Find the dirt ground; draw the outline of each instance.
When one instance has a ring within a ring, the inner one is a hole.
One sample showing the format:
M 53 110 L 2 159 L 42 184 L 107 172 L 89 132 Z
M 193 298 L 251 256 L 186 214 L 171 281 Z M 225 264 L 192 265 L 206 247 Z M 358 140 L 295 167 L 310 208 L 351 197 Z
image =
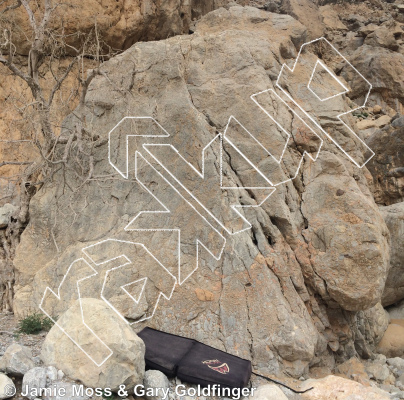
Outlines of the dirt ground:
M 15 319 L 13 313 L 0 313 L 0 356 L 2 356 L 10 345 L 14 343 L 29 347 L 38 367 L 42 365 L 39 355 L 40 355 L 41 347 L 47 332 L 41 332 L 35 335 L 21 334 L 18 333 L 18 323 Z M 12 398 L 16 400 L 22 400 L 27 399 L 20 395 L 22 388 L 22 378 L 10 377 L 13 381 L 16 387 L 18 393 Z
M 17 343 L 31 348 L 33 356 L 38 358 L 38 362 L 40 361 L 39 358 L 41 347 L 44 340 L 47 332 L 41 332 L 37 334 L 33 335 L 22 334 L 18 334 L 18 323 L 15 319 L 13 313 L 0 313 L 0 356 L 2 356 L 7 348 L 13 343 Z

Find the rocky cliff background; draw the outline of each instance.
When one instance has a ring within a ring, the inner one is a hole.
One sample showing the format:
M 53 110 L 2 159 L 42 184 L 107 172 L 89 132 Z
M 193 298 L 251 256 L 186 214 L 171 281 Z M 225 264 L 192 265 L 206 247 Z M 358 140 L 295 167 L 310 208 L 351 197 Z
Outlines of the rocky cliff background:
M 83 69 L 97 70 L 81 100 L 77 79 L 66 78 L 52 109 L 52 120 L 62 140 L 55 143 L 55 154 L 64 162 L 36 175 L 36 183 L 20 185 L 25 165 L 12 165 L 38 160 L 25 108 L 31 96 L 26 84 L 1 65 L 1 159 L 9 163 L 1 167 L 1 236 L 0 261 L 3 289 L 2 305 L 20 318 L 37 311 L 46 287 L 57 288 L 71 263 L 80 256 L 82 249 L 109 237 L 143 243 L 157 256 L 167 261 L 170 272 L 175 273 L 177 260 L 164 249 L 175 249 L 176 237 L 165 232 L 143 232 L 123 230 L 138 212 L 159 208 L 151 195 L 131 175 L 125 180 L 108 164 L 108 133 L 126 116 L 152 116 L 171 135 L 169 140 L 196 169 L 201 167 L 201 150 L 225 129 L 232 114 L 251 132 L 265 132 L 269 122 L 248 96 L 274 87 L 283 63 L 292 65 L 302 44 L 323 35 L 374 85 L 366 108 L 348 116 L 347 122 L 376 154 L 366 167 L 358 169 L 326 135 L 316 162 L 306 155 L 295 179 L 278 186 L 276 192 L 259 206 L 243 211 L 252 228 L 234 236 L 221 231 L 227 241 L 220 261 L 201 250 L 199 267 L 183 285 L 177 285 L 170 300 L 162 299 L 152 319 L 133 326 L 136 331 L 146 325 L 199 340 L 210 345 L 251 360 L 257 371 L 276 375 L 282 372 L 297 379 L 318 368 L 330 372 L 339 364 L 356 356 L 373 360 L 380 351 L 390 357 L 404 355 L 402 306 L 396 306 L 404 297 L 404 163 L 404 6 L 398 1 L 293 1 L 210 2 L 173 0 L 160 2 L 67 2 L 57 10 L 52 24 L 63 29 L 69 47 L 78 47 L 86 34 L 93 34 L 95 21 L 102 49 L 109 52 L 104 58 L 82 57 Z M 317 123 L 346 147 L 348 153 L 364 160 L 365 156 L 360 141 L 345 136 L 333 109 L 353 109 L 363 103 L 367 91 L 361 80 L 324 49 L 314 46 L 309 53 L 323 58 L 352 91 L 316 112 Z M 317 138 L 300 138 L 301 121 L 266 97 L 263 102 L 292 134 L 282 164 L 273 166 L 268 159 L 260 165 L 280 181 L 292 178 L 305 151 L 312 154 L 318 150 Z M 147 188 L 175 211 L 174 227 L 185 225 L 181 215 L 190 215 L 186 225 L 193 228 L 202 223 L 198 215 L 190 214 L 185 203 L 174 196 L 167 183 L 158 181 L 145 170 L 143 177 Z M 223 220 L 233 222 L 228 204 L 260 205 L 260 190 L 253 189 L 210 199 L 211 193 L 200 193 Z M 12 33 L 19 64 L 24 68 L 29 59 L 29 23 L 22 7 L 17 7 L 4 14 L 18 28 Z M 223 171 L 230 185 L 249 186 L 251 179 L 258 179 L 230 147 L 225 149 Z M 149 311 L 151 304 L 130 305 L 121 293 L 109 293 L 120 313 L 134 321 Z M 64 291 L 62 300 L 49 305 L 53 316 L 61 316 L 78 297 L 73 284 Z M 85 287 L 87 297 L 98 297 L 107 267 Z M 212 146 L 205 156 L 215 175 L 220 175 L 220 151 Z M 181 247 L 185 268 L 192 271 L 195 249 L 184 240 Z M 177 165 L 169 152 L 155 153 L 173 171 Z M 218 251 L 218 238 L 212 233 L 205 239 L 212 252 Z M 72 55 L 67 51 L 57 59 L 61 69 L 68 65 Z M 286 140 L 279 129 L 271 139 L 271 146 Z M 131 152 L 141 149 L 143 138 L 130 140 Z M 45 92 L 53 74 L 50 69 L 42 76 Z M 143 227 L 156 227 L 156 220 L 150 216 L 143 221 Z M 302 98 L 310 110 L 317 108 L 310 98 Z M 303 79 L 309 68 L 303 66 L 296 79 Z M 290 95 L 300 96 L 290 83 Z M 255 157 L 254 148 L 240 141 Z M 121 152 L 123 144 L 117 142 L 115 152 Z M 124 284 L 126 276 L 120 276 L 117 283 Z

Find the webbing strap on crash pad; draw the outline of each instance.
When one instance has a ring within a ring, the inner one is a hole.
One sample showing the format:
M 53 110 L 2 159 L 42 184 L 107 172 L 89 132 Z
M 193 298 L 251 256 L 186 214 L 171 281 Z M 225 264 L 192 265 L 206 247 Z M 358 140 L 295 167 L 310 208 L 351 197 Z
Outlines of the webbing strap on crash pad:
M 268 381 L 275 383 L 284 387 L 290 390 L 295 393 L 300 394 L 305 393 L 315 388 L 312 387 L 303 391 L 299 391 L 294 389 L 283 383 L 268 377 L 258 373 L 254 371 L 252 371 L 252 375 L 253 374 L 267 380 Z

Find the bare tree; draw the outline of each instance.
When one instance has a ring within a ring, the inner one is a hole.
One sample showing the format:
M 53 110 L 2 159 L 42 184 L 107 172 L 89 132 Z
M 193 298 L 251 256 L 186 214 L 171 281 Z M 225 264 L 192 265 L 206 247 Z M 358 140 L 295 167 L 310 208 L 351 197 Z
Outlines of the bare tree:
M 65 34 L 63 23 L 52 27 L 52 19 L 56 10 L 64 4 L 54 3 L 50 0 L 4 0 L 0 1 L 0 46 L 0 62 L 11 77 L 16 79 L 28 89 L 30 96 L 15 102 L 15 110 L 24 123 L 24 141 L 32 144 L 37 150 L 38 157 L 30 161 L 0 160 L 0 167 L 9 166 L 20 166 L 21 170 L 13 179 L 19 190 L 19 207 L 5 230 L 0 228 L 0 305 L 3 309 L 12 310 L 13 286 L 14 281 L 13 262 L 16 247 L 20 240 L 21 235 L 29 220 L 29 204 L 32 197 L 46 179 L 50 179 L 56 167 L 67 168 L 67 162 L 70 155 L 73 142 L 83 140 L 84 124 L 78 123 L 76 131 L 62 137 L 60 119 L 67 115 L 78 105 L 84 106 L 84 100 L 87 89 L 91 81 L 99 72 L 99 66 L 103 60 L 110 57 L 113 52 L 102 43 L 95 19 L 93 31 L 80 36 L 79 47 L 69 42 L 69 35 Z M 28 56 L 20 55 L 13 34 L 16 30 L 23 33 L 29 45 Z M 27 24 L 23 27 L 14 25 L 13 18 L 9 18 L 13 12 L 24 10 Z M 89 170 L 91 175 L 92 154 L 86 153 L 79 144 L 78 149 L 88 160 Z M 60 104 L 61 91 L 67 88 L 68 97 Z M 86 68 L 91 68 L 90 73 L 86 74 Z M 60 146 L 65 146 L 61 151 Z

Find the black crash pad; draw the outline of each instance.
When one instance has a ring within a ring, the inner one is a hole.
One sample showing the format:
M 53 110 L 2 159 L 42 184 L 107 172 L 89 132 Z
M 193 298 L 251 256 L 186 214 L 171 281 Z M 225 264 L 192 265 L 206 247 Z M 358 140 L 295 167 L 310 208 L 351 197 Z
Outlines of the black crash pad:
M 160 371 L 170 378 L 175 377 L 177 373 L 177 369 L 180 361 L 189 351 L 195 342 L 194 340 L 160 331 L 147 327 L 137 334 L 144 341 L 146 349 L 145 357 L 146 367 L 148 369 L 155 369 Z
M 144 341 L 146 348 L 146 352 L 145 356 L 147 369 L 155 369 L 159 370 L 169 377 L 179 376 L 177 377 L 186 382 L 198 384 L 204 386 L 217 384 L 223 387 L 236 388 L 241 388 L 246 387 L 251 377 L 252 369 L 251 362 L 209 346 L 194 340 L 148 328 L 146 328 L 137 334 Z

